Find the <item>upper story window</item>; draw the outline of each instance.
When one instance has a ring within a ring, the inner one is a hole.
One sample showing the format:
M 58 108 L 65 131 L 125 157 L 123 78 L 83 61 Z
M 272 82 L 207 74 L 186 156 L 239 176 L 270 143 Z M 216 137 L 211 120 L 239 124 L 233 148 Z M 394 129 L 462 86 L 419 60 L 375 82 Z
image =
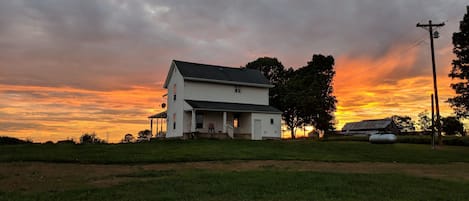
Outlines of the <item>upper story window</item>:
M 241 93 L 241 89 L 240 86 L 235 86 L 235 93 Z
M 174 84 L 173 87 L 173 99 L 175 102 L 176 98 L 176 90 L 177 92 L 176 88 L 176 84 Z

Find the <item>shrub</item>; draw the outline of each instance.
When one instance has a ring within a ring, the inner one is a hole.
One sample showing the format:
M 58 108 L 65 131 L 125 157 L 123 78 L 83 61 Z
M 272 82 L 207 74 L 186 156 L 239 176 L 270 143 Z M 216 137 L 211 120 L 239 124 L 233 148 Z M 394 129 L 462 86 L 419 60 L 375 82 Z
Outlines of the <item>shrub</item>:
M 28 144 L 32 143 L 31 141 L 27 141 L 12 137 L 4 136 L 0 136 L 0 144 Z
M 86 133 L 84 134 L 80 137 L 80 143 L 83 144 L 102 144 L 107 143 L 102 139 L 98 138 L 95 133 L 91 133 L 91 134 Z

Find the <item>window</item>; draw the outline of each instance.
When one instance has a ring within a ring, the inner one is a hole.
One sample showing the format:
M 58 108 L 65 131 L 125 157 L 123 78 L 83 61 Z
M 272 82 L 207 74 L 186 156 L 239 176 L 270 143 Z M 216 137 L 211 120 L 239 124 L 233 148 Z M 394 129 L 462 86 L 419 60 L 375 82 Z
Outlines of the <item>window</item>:
M 271 117 L 270 122 L 273 126 L 274 122 L 274 119 L 272 118 Z
M 239 86 L 235 86 L 235 93 L 241 93 L 241 88 Z
M 175 102 L 176 98 L 176 84 L 174 84 L 173 87 L 173 99 Z
M 203 128 L 203 126 L 204 114 L 200 112 L 196 112 L 196 128 Z
M 235 128 L 239 128 L 240 124 L 239 120 L 240 116 L 240 114 L 234 114 L 233 121 L 233 127 Z
M 176 113 L 173 113 L 173 129 L 176 129 Z

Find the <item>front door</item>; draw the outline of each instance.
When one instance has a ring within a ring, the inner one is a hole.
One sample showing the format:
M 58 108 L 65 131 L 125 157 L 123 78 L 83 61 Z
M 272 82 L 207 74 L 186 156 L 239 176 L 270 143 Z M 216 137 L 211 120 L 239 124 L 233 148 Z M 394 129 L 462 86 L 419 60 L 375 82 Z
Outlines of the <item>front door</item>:
M 261 130 L 262 132 L 261 121 L 260 119 L 255 119 L 254 122 L 254 129 L 252 139 L 255 140 L 260 140 L 262 139 Z

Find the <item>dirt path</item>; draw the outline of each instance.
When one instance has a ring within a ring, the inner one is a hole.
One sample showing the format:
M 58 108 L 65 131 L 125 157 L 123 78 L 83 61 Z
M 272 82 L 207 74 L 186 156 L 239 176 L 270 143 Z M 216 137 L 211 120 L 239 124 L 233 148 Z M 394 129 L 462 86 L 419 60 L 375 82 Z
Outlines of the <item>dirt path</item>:
M 152 178 L 138 177 L 126 177 L 121 175 L 133 174 L 144 171 L 203 169 L 209 170 L 228 171 L 257 170 L 267 169 L 291 171 L 307 171 L 324 172 L 377 174 L 382 173 L 397 173 L 420 177 L 424 177 L 449 180 L 464 180 L 469 181 L 469 163 L 429 164 L 375 163 L 366 162 L 354 163 L 338 163 L 307 161 L 286 161 L 262 160 L 260 161 L 221 161 L 199 162 L 175 163 L 132 165 L 110 165 L 88 164 L 73 164 L 29 162 L 0 163 L 0 191 L 57 191 L 76 188 L 89 185 L 94 186 L 101 187 L 113 185 L 132 180 L 143 180 Z

